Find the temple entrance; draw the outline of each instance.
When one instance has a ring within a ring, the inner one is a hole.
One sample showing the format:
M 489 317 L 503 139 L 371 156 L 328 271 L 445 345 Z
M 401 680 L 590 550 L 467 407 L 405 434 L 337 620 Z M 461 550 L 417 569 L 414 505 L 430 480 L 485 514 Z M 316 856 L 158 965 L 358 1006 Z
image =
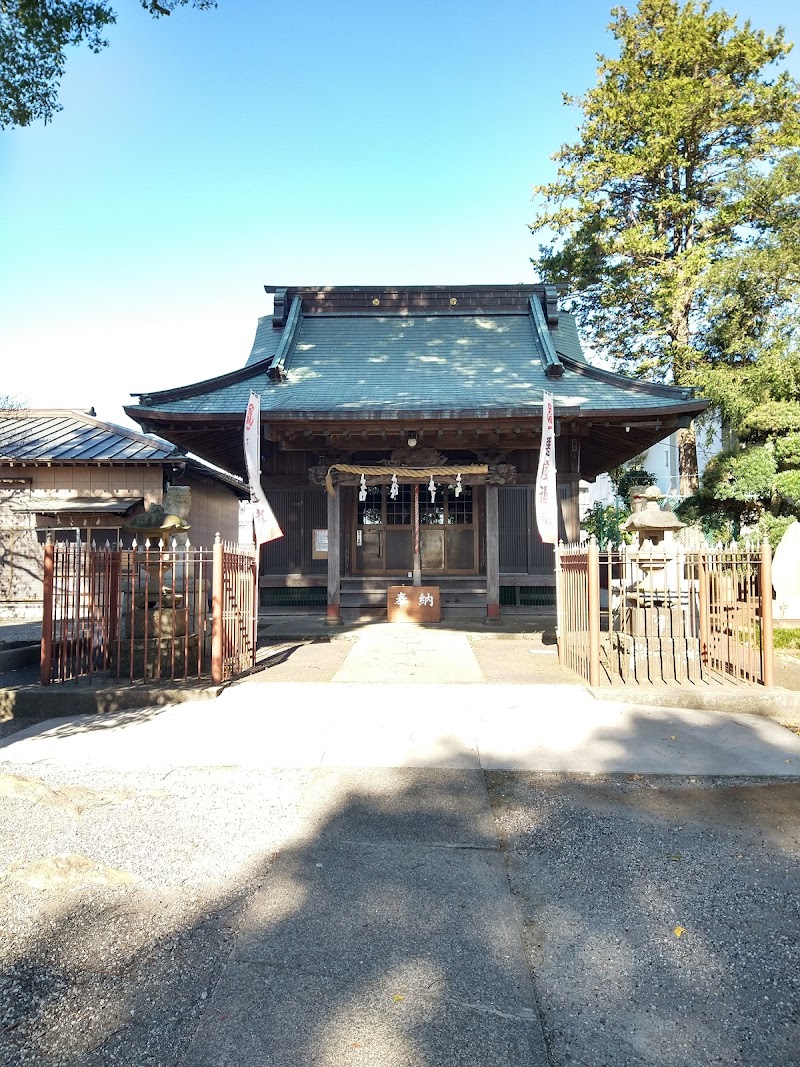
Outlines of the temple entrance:
M 366 488 L 366 501 L 357 501 L 352 551 L 353 573 L 367 575 L 394 575 L 406 577 L 411 573 L 413 565 L 413 485 L 399 485 L 397 496 L 392 500 L 387 487 L 375 484 Z M 463 575 L 476 574 L 478 569 L 478 521 L 476 497 L 472 486 L 464 485 L 458 497 L 453 486 L 437 485 L 436 497 L 432 502 L 426 488 L 420 486 L 420 552 L 422 572 L 426 575 Z

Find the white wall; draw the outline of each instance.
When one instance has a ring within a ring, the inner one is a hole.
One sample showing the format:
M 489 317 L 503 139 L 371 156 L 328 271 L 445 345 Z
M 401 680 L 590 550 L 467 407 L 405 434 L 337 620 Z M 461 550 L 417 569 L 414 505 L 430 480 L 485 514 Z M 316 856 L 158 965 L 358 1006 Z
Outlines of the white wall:
M 645 469 L 653 474 L 660 489 L 666 494 L 678 494 L 680 487 L 678 440 L 674 433 L 663 441 L 653 446 L 644 453 L 642 463 Z M 726 446 L 725 434 L 718 420 L 714 419 L 708 427 L 702 427 L 697 430 L 697 446 L 698 472 L 702 475 L 710 459 Z M 613 504 L 615 500 L 614 489 L 608 474 L 600 474 L 594 483 L 582 483 L 580 500 L 581 516 L 596 503 L 607 505 Z

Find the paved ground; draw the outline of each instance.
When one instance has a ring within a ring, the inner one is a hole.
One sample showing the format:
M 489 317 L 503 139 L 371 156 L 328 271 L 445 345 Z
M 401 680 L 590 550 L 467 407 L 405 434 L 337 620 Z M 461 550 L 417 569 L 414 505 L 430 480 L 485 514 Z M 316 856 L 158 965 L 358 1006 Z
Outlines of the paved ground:
M 398 631 L 395 658 L 388 629 L 383 643 L 343 641 L 337 655 L 321 663 L 319 646 L 303 646 L 305 677 L 337 676 L 338 682 L 247 682 L 228 688 L 217 701 L 41 723 L 0 743 L 0 1063 L 41 1067 L 292 1065 L 411 1067 L 692 1067 L 696 1064 L 797 1067 L 800 1042 L 800 738 L 763 718 L 596 702 L 579 686 L 420 681 L 442 668 L 450 678 L 493 669 L 512 676 L 517 657 L 483 653 L 507 642 L 449 640 L 436 650 Z
M 552 1065 L 648 1067 L 775 1067 L 800 1063 L 800 784 L 736 779 L 575 778 L 500 773 L 487 776 L 512 891 L 520 913 L 527 958 L 534 980 Z
M 226 690 L 217 700 L 48 721 L 0 741 L 0 758 L 35 766 L 50 762 L 126 769 L 232 765 L 256 769 L 281 767 L 404 766 L 504 769 L 581 773 L 731 774 L 800 775 L 800 738 L 774 722 L 754 716 L 598 702 L 578 686 L 444 685 L 369 683 L 278 683 L 268 686 L 241 684 Z

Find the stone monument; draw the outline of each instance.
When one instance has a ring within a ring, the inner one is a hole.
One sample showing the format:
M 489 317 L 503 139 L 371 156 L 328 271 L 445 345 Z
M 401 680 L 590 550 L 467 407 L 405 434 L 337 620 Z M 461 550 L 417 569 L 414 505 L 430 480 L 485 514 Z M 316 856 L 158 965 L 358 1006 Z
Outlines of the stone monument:
M 800 523 L 796 519 L 786 530 L 775 552 L 772 564 L 772 580 L 775 597 L 773 603 L 774 620 L 783 623 L 791 622 L 800 626 Z

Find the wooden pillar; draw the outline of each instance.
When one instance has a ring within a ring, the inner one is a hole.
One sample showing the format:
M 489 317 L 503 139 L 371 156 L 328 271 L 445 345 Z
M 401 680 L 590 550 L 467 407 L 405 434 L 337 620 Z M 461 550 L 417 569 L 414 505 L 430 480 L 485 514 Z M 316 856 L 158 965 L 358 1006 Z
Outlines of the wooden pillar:
M 412 573 L 413 585 L 416 587 L 421 587 L 421 562 L 420 537 L 419 484 L 414 484 L 413 489 L 413 535 Z
M 500 614 L 499 593 L 499 528 L 498 489 L 497 485 L 486 484 L 486 567 L 487 589 L 487 618 L 498 618 Z
M 579 494 L 579 482 L 576 476 L 568 476 L 558 479 L 560 516 L 564 529 L 566 543 L 571 544 L 579 543 L 580 537 Z
M 340 585 L 341 565 L 340 494 L 342 490 L 338 489 L 334 496 L 327 494 L 328 536 L 327 573 L 328 583 L 327 610 L 326 619 L 329 625 L 336 625 L 340 623 Z

